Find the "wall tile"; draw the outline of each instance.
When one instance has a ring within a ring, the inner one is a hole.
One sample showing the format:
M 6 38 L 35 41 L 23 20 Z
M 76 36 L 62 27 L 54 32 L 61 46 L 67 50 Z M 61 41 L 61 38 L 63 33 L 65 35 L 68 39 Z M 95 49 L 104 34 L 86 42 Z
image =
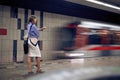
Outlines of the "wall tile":
M 24 40 L 23 36 L 24 38 L 24 30 L 20 30 L 21 33 L 20 36 L 21 37 L 20 40 Z
M 40 31 L 40 35 L 39 40 L 43 40 L 43 31 Z
M 10 40 L 14 39 L 14 30 L 11 29 L 7 32 L 9 32 L 9 39 L 12 39 Z
M 19 32 L 21 31 L 14 29 L 13 28 L 13 32 L 12 36 L 13 34 L 13 39 L 16 40 L 18 39 L 18 36 L 20 39 L 19 35 L 20 37 Z
M 17 31 L 17 19 L 15 18 L 11 18 L 10 30 L 11 29 L 16 29 Z
M 0 55 L 1 55 L 2 47 L 2 39 L 0 39 L 0 47 L 1 45 L 0 50 Z M 0 57 L 1 57 L 1 56 L 0 56 Z
M 24 26 L 25 19 L 24 21 L 25 16 L 24 13 L 25 15 L 25 10 L 22 8 L 18 8 L 18 18 L 21 19 L 21 29 L 25 29 L 25 24 Z
M 20 31 L 21 27 L 21 18 L 18 18 L 17 21 L 17 29 L 19 29 Z
M 26 26 L 24 24 L 24 19 L 21 18 L 21 29 L 25 29 Z
M 4 27 L 3 26 L 3 16 L 0 16 L 0 28 Z
M 37 17 L 38 23 L 37 21 L 37 26 L 40 27 L 41 27 L 40 24 L 40 11 L 35 11 L 34 13 Z
M 15 31 L 17 32 L 17 36 L 16 34 L 17 37 L 17 40 L 21 40 L 21 31 L 19 30 Z
M 10 28 L 10 26 L 11 22 L 10 24 L 11 19 L 9 18 L 3 17 L 3 27 L 8 28 Z
M 18 43 L 17 45 L 17 40 L 13 40 L 13 61 L 16 62 L 17 60 L 17 47 Z
M 40 11 L 35 11 L 35 15 L 39 17 L 40 15 Z
M 25 20 L 24 25 L 25 26 L 26 26 L 28 21 L 28 9 L 25 9 L 24 18 L 24 22 Z
M 21 19 L 25 17 L 23 16 L 21 15 L 25 15 L 23 14 L 25 13 L 23 8 L 18 8 L 18 18 L 22 18 Z
M 8 6 L 4 6 L 3 9 L 3 17 L 11 18 L 10 17 L 10 7 Z
M 23 61 L 24 53 L 22 52 L 18 52 L 17 55 L 17 62 L 19 62 Z
M 35 10 L 32 9 L 31 11 L 31 15 L 35 15 Z
M 28 9 L 28 19 L 31 15 L 31 9 Z
M 18 46 L 17 44 L 17 51 L 22 51 L 23 49 L 23 41 L 19 40 L 17 42 Z
M 13 40 L 11 39 L 9 39 L 9 44 L 10 46 L 9 51 L 12 52 L 13 48 Z
M 3 39 L 2 42 L 1 50 L 2 49 L 1 51 L 3 52 L 6 51 L 10 51 L 10 41 L 5 39 Z
M 13 18 L 18 18 L 18 8 L 15 7 L 11 7 L 10 10 L 10 17 Z
M 0 5 L 0 17 L 4 16 L 3 15 L 3 7 L 4 6 Z
M 5 64 L 6 63 L 10 63 L 9 58 L 10 58 L 10 54 L 9 56 L 10 52 L 8 51 L 2 51 L 1 57 L 2 55 L 1 62 L 1 63 Z
M 10 51 L 9 57 L 8 61 L 9 59 L 9 63 L 12 63 L 13 61 L 13 53 L 14 52 Z

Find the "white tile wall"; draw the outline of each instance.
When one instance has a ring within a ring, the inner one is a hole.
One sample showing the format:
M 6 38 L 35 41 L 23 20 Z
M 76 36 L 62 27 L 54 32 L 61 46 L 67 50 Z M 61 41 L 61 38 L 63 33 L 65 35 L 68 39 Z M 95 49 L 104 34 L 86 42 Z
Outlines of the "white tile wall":
M 35 15 L 37 16 L 40 16 L 40 11 L 35 11 Z
M 10 7 L 8 6 L 4 6 L 3 9 L 3 17 L 11 18 L 10 17 Z
M 3 16 L 0 16 L 0 28 L 4 27 L 3 26 Z
M 11 18 L 10 30 L 11 29 L 16 29 L 17 31 L 17 19 L 15 18 Z
M 3 16 L 3 7 L 4 6 L 0 5 L 0 17 Z
M 10 24 L 11 19 L 6 17 L 3 17 L 3 27 L 8 28 L 9 28 L 11 23 Z
M 22 8 L 18 8 L 18 18 L 22 19 L 21 20 L 21 29 L 24 29 L 25 28 L 24 23 L 24 16 L 25 10 Z
M 31 9 L 28 9 L 28 19 L 31 15 Z
M 11 28 L 8 32 L 9 36 L 9 39 L 12 39 L 10 40 L 14 39 L 14 31 L 13 33 L 14 28 L 13 31 Z
M 23 61 L 24 58 L 22 57 L 24 57 L 24 53 L 22 52 L 17 52 L 17 62 Z
M 2 46 L 1 47 L 2 51 L 1 49 L 2 52 L 9 51 L 10 51 L 10 41 L 6 39 L 2 39 Z
M 17 46 L 18 50 L 17 55 L 17 61 L 22 61 L 23 59 L 23 41 L 20 39 L 21 35 L 21 31 L 17 29 L 17 18 L 10 18 L 10 7 L 6 6 L 1 6 L 0 4 L 0 28 L 3 27 L 1 28 L 6 28 L 8 31 L 8 35 L 4 36 L 1 36 L 2 39 L 0 39 L 0 43 L 2 46 L 0 48 L 0 64 L 3 63 L 8 62 L 12 62 L 13 58 L 13 51 L 12 53 L 13 47 L 13 40 L 17 40 Z M 47 28 L 47 29 L 43 31 L 41 31 L 40 36 L 40 38 L 39 39 L 43 41 L 43 49 L 42 51 L 43 59 L 54 59 L 57 54 L 50 52 L 53 50 L 58 46 L 56 45 L 60 45 L 61 34 L 60 33 L 60 27 L 61 27 L 65 26 L 63 25 L 69 22 L 77 20 L 79 18 L 68 16 L 57 14 L 50 13 L 44 12 L 44 20 L 43 18 L 44 26 L 48 27 Z M 23 8 L 18 8 L 18 18 L 22 19 L 21 20 L 21 29 L 24 29 L 25 25 L 24 27 L 24 14 L 25 12 Z M 35 15 L 37 16 L 38 20 L 38 25 L 36 26 L 40 27 L 40 11 L 35 11 Z M 29 8 L 28 13 L 28 18 L 31 14 L 31 11 Z M 26 29 L 25 32 L 27 32 Z
M 47 35 L 49 34 L 45 31 L 43 31 L 42 34 L 43 35 L 42 40 L 47 40 L 48 39 Z
M 13 29 L 12 32 L 13 30 L 13 36 L 14 38 L 12 39 L 16 40 L 20 39 L 19 33 L 21 32 L 18 30 Z
M 9 53 L 8 62 L 11 63 L 13 62 L 13 52 L 11 50 Z
M 17 40 L 21 40 L 21 31 L 19 30 L 18 29 L 15 35 L 17 35 Z
M 24 16 L 23 16 L 25 12 L 23 8 L 18 8 L 18 18 L 23 18 L 24 20 Z
M 40 31 L 40 35 L 39 40 L 43 40 L 43 31 Z
M 10 48 L 9 46 L 9 50 L 11 53 L 13 50 L 13 40 L 11 39 L 9 39 L 9 44 Z M 12 55 L 14 53 L 10 54 Z
M 38 23 L 37 21 L 37 26 L 40 27 L 40 11 L 35 11 L 35 15 L 37 16 Z
M 8 63 L 10 61 L 7 59 L 11 56 L 9 56 L 10 52 L 8 51 L 2 51 L 1 57 L 2 55 L 1 60 L 2 65 L 4 63 Z
M 23 41 L 19 40 L 17 42 L 18 46 L 17 44 L 17 51 L 23 51 Z
M 6 40 L 4 39 L 9 39 L 9 36 L 7 35 L 2 35 L 0 36 L 2 40 L 3 39 Z
M 24 24 L 24 18 L 22 19 L 21 17 L 21 29 L 23 29 L 24 30 L 26 26 Z
M 0 38 L 0 53 L 1 53 L 1 50 L 2 50 L 2 39 Z M 1 55 L 1 54 L 0 54 Z M 0 56 L 1 57 L 1 56 Z

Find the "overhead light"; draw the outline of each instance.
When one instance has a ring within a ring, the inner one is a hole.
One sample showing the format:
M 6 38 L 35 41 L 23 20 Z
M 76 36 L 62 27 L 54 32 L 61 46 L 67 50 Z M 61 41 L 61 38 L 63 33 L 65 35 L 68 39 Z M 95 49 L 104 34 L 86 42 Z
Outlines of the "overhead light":
M 79 24 L 78 27 L 89 28 L 96 28 L 100 29 L 100 28 L 93 25 L 85 24 Z
M 94 0 L 86 0 L 86 1 L 94 3 L 108 7 L 115 9 L 120 10 L 120 7 L 115 6 L 110 4 L 104 3 L 100 1 Z
M 89 21 L 81 21 L 81 24 L 77 26 L 79 27 L 84 26 L 90 28 L 98 28 L 107 27 L 112 29 L 116 29 L 120 30 L 120 26 L 108 24 L 102 23 L 93 22 Z

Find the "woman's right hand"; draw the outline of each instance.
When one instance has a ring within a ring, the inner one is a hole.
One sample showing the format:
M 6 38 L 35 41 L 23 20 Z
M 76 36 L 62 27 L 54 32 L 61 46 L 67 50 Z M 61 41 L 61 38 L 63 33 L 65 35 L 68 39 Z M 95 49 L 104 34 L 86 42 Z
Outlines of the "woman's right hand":
M 26 39 L 27 41 L 28 35 L 28 34 L 27 34 L 23 37 L 25 41 Z

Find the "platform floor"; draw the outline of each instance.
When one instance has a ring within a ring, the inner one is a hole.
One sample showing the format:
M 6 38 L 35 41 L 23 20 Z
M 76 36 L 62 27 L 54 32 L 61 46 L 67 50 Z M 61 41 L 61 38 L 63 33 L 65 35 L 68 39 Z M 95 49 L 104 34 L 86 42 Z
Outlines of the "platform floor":
M 66 59 L 56 60 L 52 60 L 42 61 L 41 64 L 42 69 L 46 72 L 41 74 L 43 74 L 48 73 L 52 71 L 62 70 L 65 69 L 63 70 L 68 69 L 82 68 L 97 67 L 105 67 L 110 66 L 108 67 L 112 66 L 117 67 L 115 66 L 119 67 L 120 65 L 120 56 L 111 56 L 107 57 L 100 57 L 88 58 L 72 59 Z M 8 67 L 1 67 L 0 70 L 0 80 L 27 80 L 26 77 L 23 76 L 27 74 L 27 65 L 24 63 L 14 63 L 14 65 L 5 65 Z M 36 72 L 36 67 L 34 62 L 33 65 L 33 71 Z

